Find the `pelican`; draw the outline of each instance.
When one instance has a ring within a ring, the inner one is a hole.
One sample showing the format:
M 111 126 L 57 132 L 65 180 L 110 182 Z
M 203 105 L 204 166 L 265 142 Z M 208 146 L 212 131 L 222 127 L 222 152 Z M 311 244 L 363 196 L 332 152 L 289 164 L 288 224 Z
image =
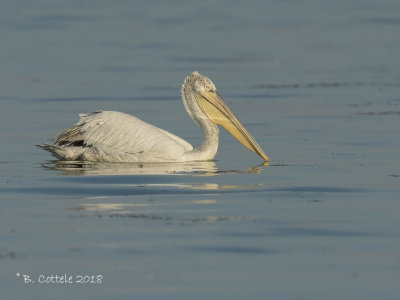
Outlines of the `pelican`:
M 115 111 L 98 111 L 85 114 L 79 114 L 80 120 L 74 125 L 60 132 L 53 144 L 38 145 L 49 151 L 59 159 L 71 161 L 126 162 L 175 162 L 206 161 L 213 160 L 217 152 L 219 137 L 219 130 L 217 125 L 221 125 L 241 143 L 246 147 L 260 156 L 267 163 L 268 158 L 259 145 L 219 95 L 215 86 L 209 78 L 195 71 L 186 77 L 181 89 L 181 93 L 184 105 L 189 115 L 202 128 L 205 138 L 200 147 L 194 149 L 190 143 L 169 132 L 154 126 L 131 115 Z

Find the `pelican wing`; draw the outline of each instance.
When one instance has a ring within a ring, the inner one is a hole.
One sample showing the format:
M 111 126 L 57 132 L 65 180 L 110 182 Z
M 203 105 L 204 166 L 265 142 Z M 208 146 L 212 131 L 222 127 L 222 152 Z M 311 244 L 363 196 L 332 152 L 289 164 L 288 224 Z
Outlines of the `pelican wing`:
M 124 161 L 129 156 L 131 161 L 135 161 L 135 157 L 140 157 L 140 161 L 145 161 L 147 155 L 150 160 L 159 158 L 175 160 L 173 158 L 180 157 L 185 152 L 194 150 L 188 142 L 166 131 L 154 126 L 128 114 L 114 111 L 100 111 L 86 114 L 80 114 L 80 121 L 75 125 L 62 131 L 59 135 L 56 141 L 60 146 L 79 145 L 86 147 L 90 147 L 95 154 L 104 160 L 111 161 Z

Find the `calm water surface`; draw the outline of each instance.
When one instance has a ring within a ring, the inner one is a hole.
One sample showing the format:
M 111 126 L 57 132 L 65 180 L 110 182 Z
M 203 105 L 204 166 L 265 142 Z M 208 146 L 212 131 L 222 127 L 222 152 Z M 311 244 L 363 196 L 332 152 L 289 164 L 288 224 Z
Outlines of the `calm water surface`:
M 399 299 L 400 257 L 400 54 L 400 4 L 396 0 L 380 1 L 205 1 L 193 3 L 186 1 L 43 1 L 28 2 L 6 1 L 0 4 L 0 128 L 0 288 L 4 299 L 241 299 Z M 57 161 L 34 145 L 49 141 L 59 131 L 77 121 L 77 113 L 109 108 L 129 113 L 172 132 L 197 145 L 201 143 L 201 132 L 187 115 L 180 99 L 180 87 L 185 76 L 195 69 L 212 78 L 220 93 L 270 157 L 270 166 L 263 166 L 258 156 L 243 147 L 223 130 L 216 162 L 175 164 L 74 164 Z M 38 283 L 38 279 L 65 274 L 73 277 L 74 283 Z M 76 283 L 79 275 L 88 275 L 94 283 Z M 25 283 L 23 274 L 35 282 Z

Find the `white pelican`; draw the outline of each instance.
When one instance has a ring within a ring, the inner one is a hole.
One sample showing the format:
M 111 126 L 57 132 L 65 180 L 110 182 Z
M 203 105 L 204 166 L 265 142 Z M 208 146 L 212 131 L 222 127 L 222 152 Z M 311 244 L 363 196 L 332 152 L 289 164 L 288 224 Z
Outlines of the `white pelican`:
M 185 78 L 181 91 L 183 102 L 188 113 L 195 122 L 202 128 L 205 138 L 200 147 L 194 149 L 192 145 L 175 135 L 141 120 L 131 115 L 115 111 L 98 111 L 79 115 L 80 119 L 78 123 L 60 132 L 53 144 L 45 144 L 39 146 L 51 152 L 59 159 L 73 161 L 126 162 L 180 162 L 213 160 L 217 152 L 219 136 L 219 130 L 217 125 L 221 125 L 246 147 L 260 156 L 268 163 L 268 158 L 259 145 L 219 95 L 215 86 L 210 79 L 195 71 Z

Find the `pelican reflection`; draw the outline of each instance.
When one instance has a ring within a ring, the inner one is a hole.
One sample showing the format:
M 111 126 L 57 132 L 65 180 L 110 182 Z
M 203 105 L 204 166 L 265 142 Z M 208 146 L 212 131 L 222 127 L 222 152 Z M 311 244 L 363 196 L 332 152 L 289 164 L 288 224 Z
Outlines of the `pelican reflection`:
M 44 168 L 63 172 L 68 175 L 146 175 L 180 174 L 185 173 L 194 173 L 209 176 L 216 174 L 218 170 L 214 161 L 205 161 L 176 163 L 116 163 L 98 162 L 76 161 L 50 161 L 50 162 L 42 165 Z

